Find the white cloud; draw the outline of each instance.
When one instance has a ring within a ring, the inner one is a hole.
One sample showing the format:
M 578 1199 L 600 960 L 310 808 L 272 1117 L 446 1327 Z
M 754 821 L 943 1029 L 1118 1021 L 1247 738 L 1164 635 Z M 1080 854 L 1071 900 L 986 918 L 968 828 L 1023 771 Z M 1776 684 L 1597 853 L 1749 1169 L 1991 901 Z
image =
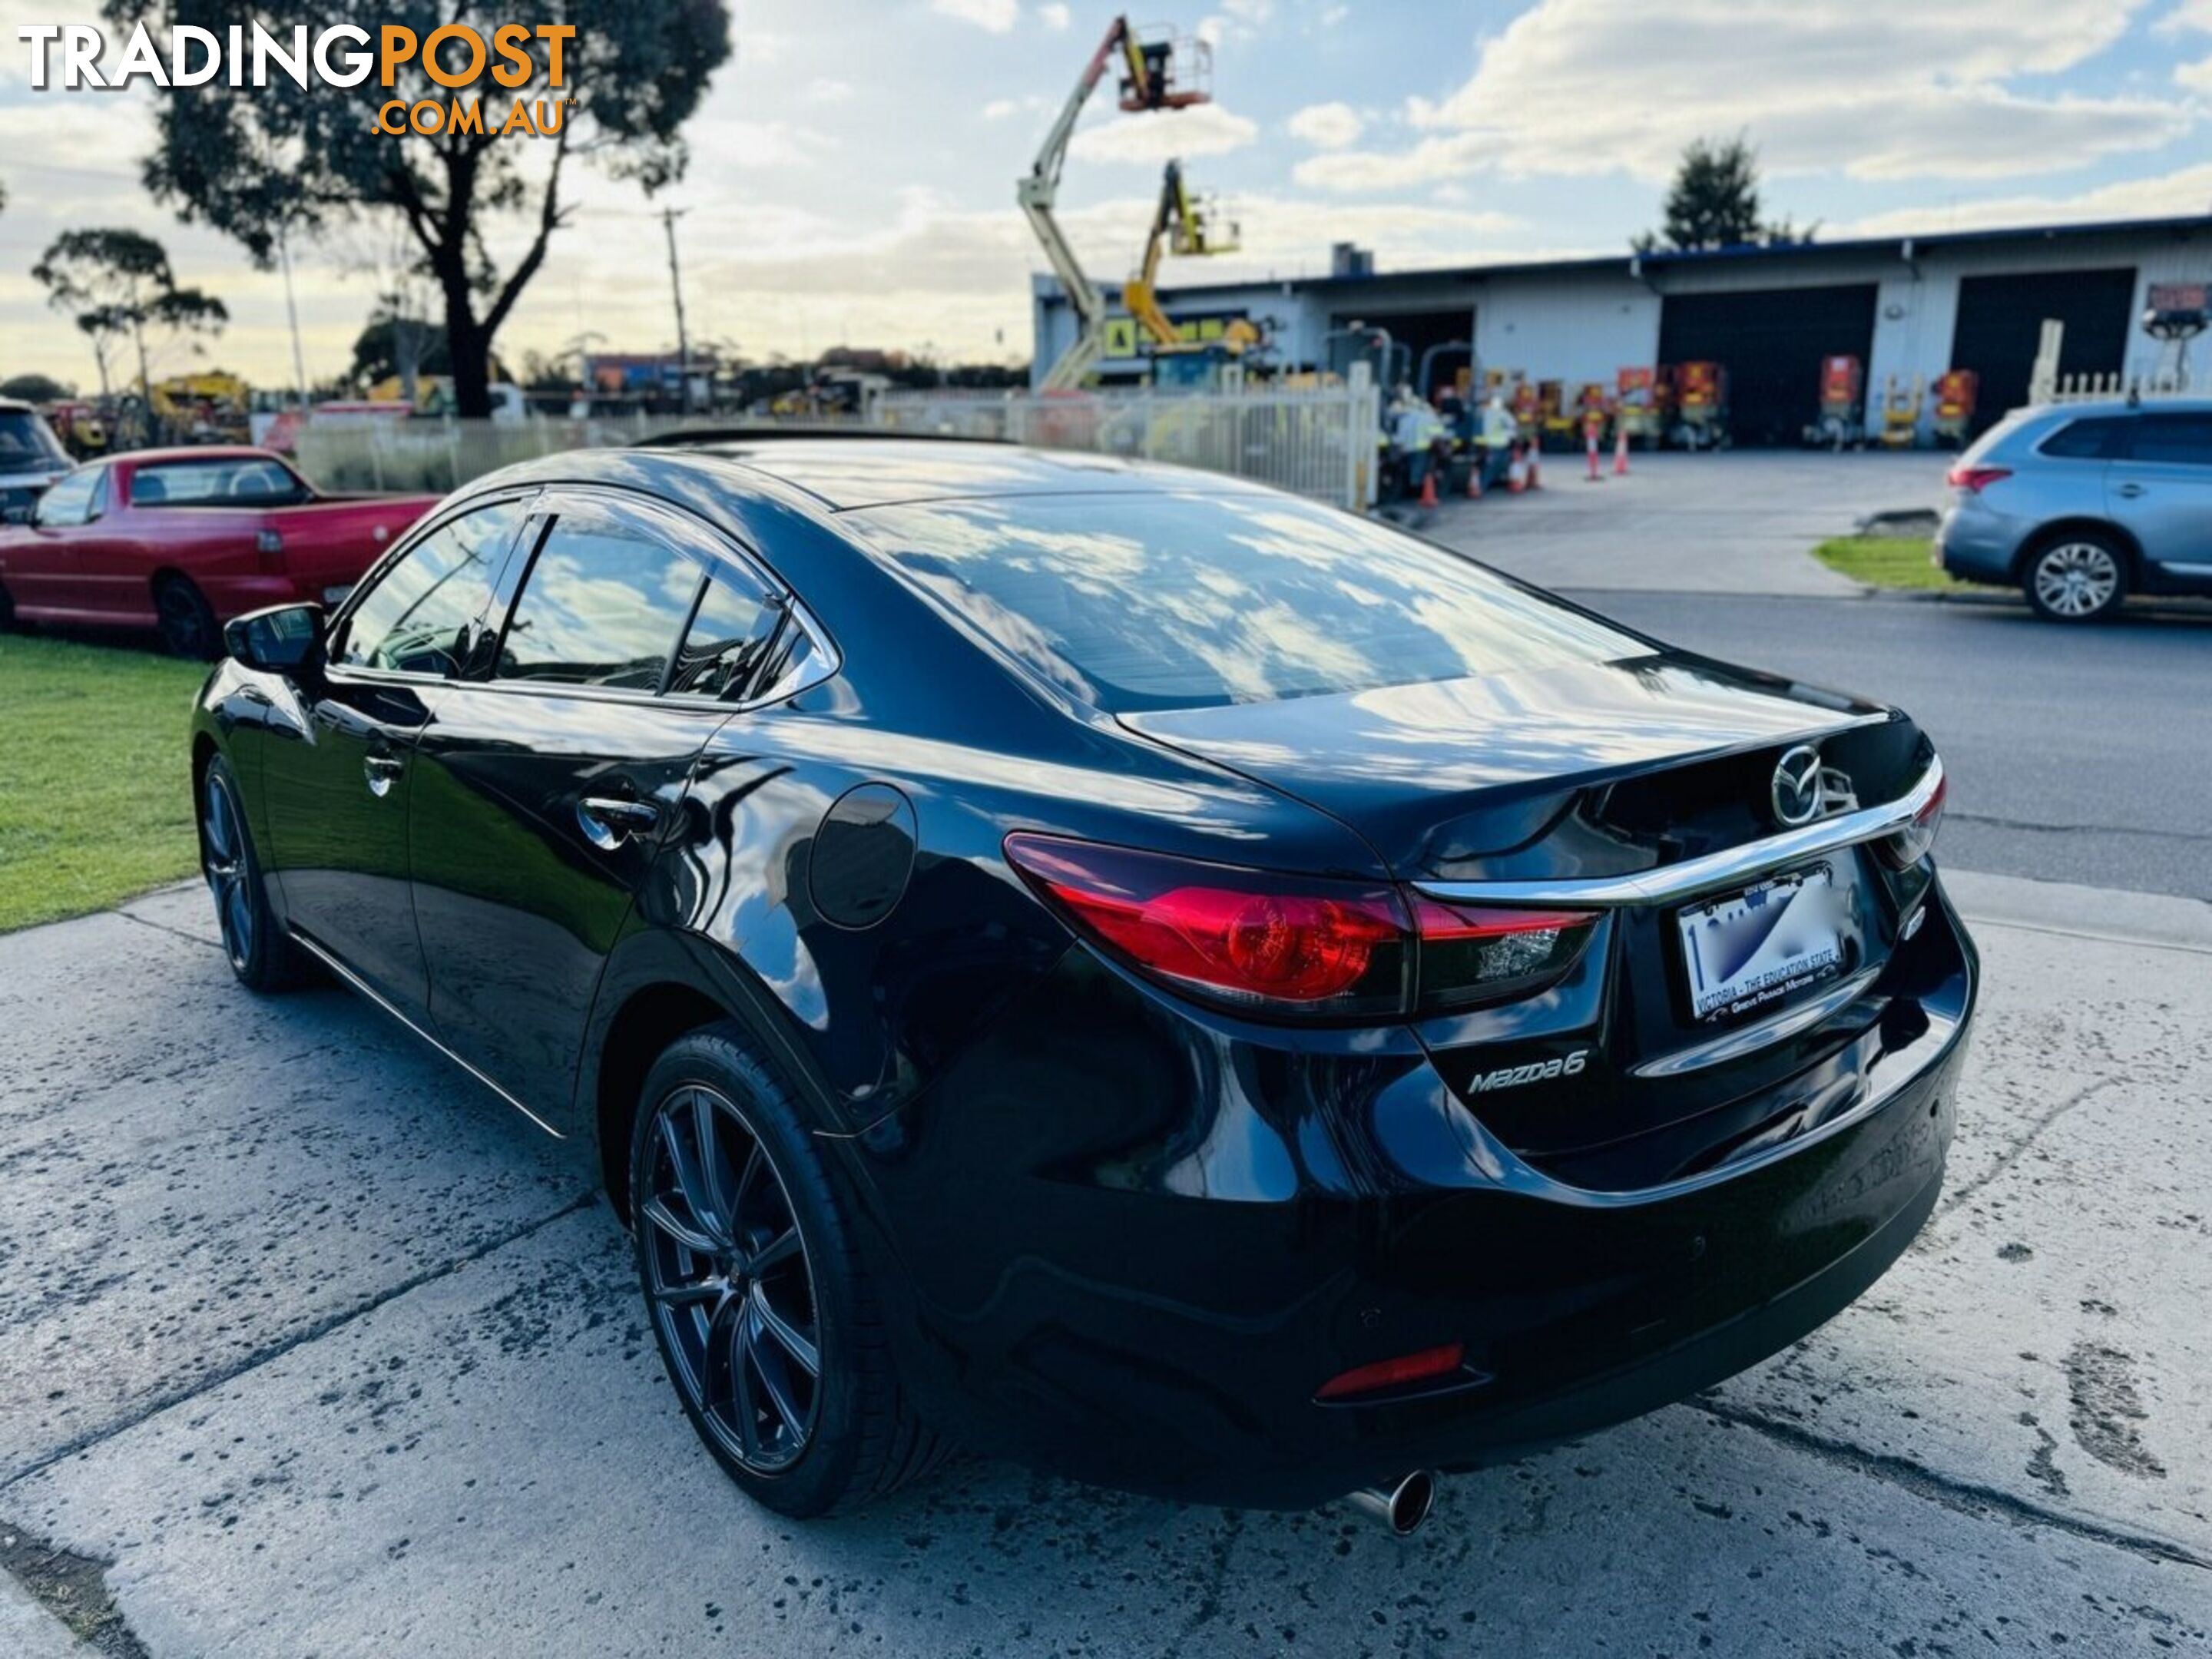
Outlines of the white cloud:
M 2123 181 L 2069 196 L 2025 194 L 1943 205 L 1902 208 L 1823 228 L 1824 237 L 1881 236 L 2069 222 L 2094 222 L 2198 214 L 2212 207 L 2212 163 L 2203 163 L 2152 178 Z
M 1064 32 L 1071 27 L 1072 15 L 1070 6 L 1057 0 L 1049 0 L 1038 8 L 1038 15 L 1048 28 L 1058 32 Z
M 2177 83 L 2187 88 L 2212 94 L 2212 56 L 2192 63 L 2176 66 L 2173 77 Z
M 2154 32 L 2162 34 L 2176 34 L 2190 30 L 2212 33 L 2212 0 L 2182 0 L 2171 11 L 2161 17 L 2154 26 Z
M 830 76 L 817 76 L 810 82 L 807 90 L 810 100 L 818 104 L 840 104 L 849 100 L 854 94 L 854 89 L 850 82 Z
M 2142 95 L 2100 97 L 2024 92 L 2008 84 L 2016 77 L 2061 74 L 2106 49 L 2128 28 L 2130 7 L 2101 0 L 2047 0 L 2030 9 L 2006 0 L 1809 0 L 1761 9 L 1751 24 L 1737 0 L 1684 0 L 1667 7 L 1622 9 L 1607 0 L 1543 0 L 1480 46 L 1474 73 L 1443 100 L 1407 100 L 1407 121 L 1437 136 L 1399 154 L 1350 153 L 1307 161 L 1295 175 L 1313 186 L 1350 191 L 1454 177 L 1492 167 L 1510 174 L 1626 172 L 1656 181 L 1668 176 L 1684 143 L 1698 137 L 1747 131 L 1770 173 L 1838 171 L 1860 179 L 2021 176 L 2166 143 L 2189 132 L 2196 113 L 2185 103 Z
M 755 171 L 805 165 L 814 161 L 822 152 L 838 148 L 834 138 L 781 121 L 758 121 L 708 113 L 696 118 L 684 127 L 684 135 L 696 156 L 712 158 L 713 165 Z
M 1253 120 L 1231 113 L 1216 103 L 1207 103 L 1170 114 L 1133 114 L 1100 123 L 1079 133 L 1071 143 L 1071 154 L 1091 161 L 1156 164 L 1171 158 L 1220 155 L 1247 147 L 1256 138 L 1258 128 Z
M 993 33 L 1003 33 L 1012 31 L 1018 15 L 1018 0 L 932 0 L 932 9 L 937 13 L 978 26 Z
M 1295 112 L 1285 125 L 1290 134 L 1317 148 L 1328 150 L 1341 149 L 1357 142 L 1364 128 L 1361 117 L 1350 106 L 1339 100 L 1307 106 Z

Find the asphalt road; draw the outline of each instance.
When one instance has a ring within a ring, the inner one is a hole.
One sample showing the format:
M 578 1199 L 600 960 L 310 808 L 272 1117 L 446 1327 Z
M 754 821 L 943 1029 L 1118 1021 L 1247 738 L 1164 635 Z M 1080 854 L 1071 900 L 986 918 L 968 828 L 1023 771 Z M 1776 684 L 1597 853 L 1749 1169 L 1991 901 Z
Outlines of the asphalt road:
M 1935 737 L 1953 776 L 1941 854 L 1951 867 L 2212 900 L 2212 611 L 2174 615 L 2130 613 L 2110 626 L 2071 630 L 2039 623 L 2021 605 L 1891 599 L 1829 599 L 1616 591 L 1575 591 L 1571 597 L 1661 638 L 1711 654 L 1903 706 Z

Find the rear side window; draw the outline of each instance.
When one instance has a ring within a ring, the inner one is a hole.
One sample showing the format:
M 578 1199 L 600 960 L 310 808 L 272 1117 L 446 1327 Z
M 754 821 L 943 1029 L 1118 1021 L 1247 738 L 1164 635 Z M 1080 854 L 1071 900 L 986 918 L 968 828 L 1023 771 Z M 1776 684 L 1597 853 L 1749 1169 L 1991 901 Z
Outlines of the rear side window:
M 2039 446 L 2039 453 L 2059 459 L 2104 459 L 2118 452 L 2118 441 L 2130 422 L 2122 416 L 2076 419 L 2060 428 Z
M 338 664 L 452 677 L 467 653 L 470 629 L 488 601 L 495 579 L 526 511 L 520 502 L 503 502 L 466 514 L 428 532 L 386 569 L 349 615 L 331 656 Z
M 710 580 L 684 636 L 668 686 L 671 692 L 714 697 L 740 696 L 759 679 L 760 671 L 788 611 L 763 589 L 723 570 Z
M 2147 413 L 2140 417 L 2133 440 L 2131 459 L 2140 462 L 2212 467 L 2212 414 Z
M 515 602 L 501 646 L 496 674 L 502 679 L 657 691 L 693 609 L 703 573 L 697 564 L 629 516 L 587 506 L 562 513 L 548 532 Z
M 1469 560 L 1375 522 L 1279 495 L 1158 494 L 960 501 L 864 509 L 845 514 L 886 559 L 936 603 L 1036 672 L 1109 714 L 1274 700 L 1648 655 L 1648 643 L 1480 568 Z
M 262 506 L 295 504 L 309 499 L 310 493 L 302 481 L 280 463 L 263 457 L 166 463 L 138 467 L 131 484 L 132 506 Z

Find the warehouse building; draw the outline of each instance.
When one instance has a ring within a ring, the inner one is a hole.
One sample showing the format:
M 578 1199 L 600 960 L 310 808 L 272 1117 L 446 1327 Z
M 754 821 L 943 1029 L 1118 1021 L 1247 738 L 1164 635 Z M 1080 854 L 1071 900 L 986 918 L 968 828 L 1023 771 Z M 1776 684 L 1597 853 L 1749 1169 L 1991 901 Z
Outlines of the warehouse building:
M 1954 367 L 1979 374 L 1977 431 L 2026 400 L 2044 319 L 2065 324 L 2060 374 L 2154 374 L 2167 349 L 2140 329 L 2152 286 L 2212 280 L 2212 214 L 2162 219 L 1820 241 L 1785 246 L 1644 253 L 1376 274 L 1359 251 L 1340 247 L 1328 276 L 1164 289 L 1164 308 L 1188 337 L 1204 337 L 1243 318 L 1267 331 L 1272 363 L 1283 370 L 1342 369 L 1354 350 L 1352 326 L 1388 330 L 1407 376 L 1431 387 L 1469 364 L 1539 380 L 1612 385 L 1620 368 L 1706 361 L 1728 368 L 1731 434 L 1739 444 L 1796 442 L 1817 415 L 1821 360 L 1850 355 L 1863 364 L 1870 407 L 1890 377 L 1927 384 Z M 1041 276 L 1033 286 L 1036 375 L 1073 337 L 1073 319 L 1055 282 Z M 1119 317 L 1110 325 L 1101 381 L 1139 380 L 1147 374 L 1138 330 Z

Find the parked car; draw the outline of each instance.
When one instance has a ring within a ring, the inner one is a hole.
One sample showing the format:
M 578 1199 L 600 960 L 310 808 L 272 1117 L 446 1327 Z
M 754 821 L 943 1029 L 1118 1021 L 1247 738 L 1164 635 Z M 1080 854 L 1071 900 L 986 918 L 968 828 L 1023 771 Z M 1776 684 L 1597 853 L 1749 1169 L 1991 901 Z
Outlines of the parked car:
M 75 465 L 51 426 L 34 406 L 19 400 L 0 398 L 0 522 L 13 524 L 27 522 L 37 497 Z
M 1966 581 L 2020 586 L 2038 615 L 2058 622 L 2087 622 L 2110 616 L 2130 593 L 2212 594 L 2212 398 L 2136 404 L 2117 400 L 2039 407 L 2013 412 L 1970 448 L 1948 475 L 1952 497 L 1937 533 L 1935 558 L 1942 569 Z
M 1580 1434 L 1698 1390 L 1796 1340 L 1861 1294 L 1911 1242 L 1940 1189 L 1978 969 L 1929 857 L 1947 787 L 1930 741 L 1902 712 L 1678 652 L 1390 527 L 1224 477 L 986 444 L 808 438 L 552 455 L 454 494 L 333 612 L 299 605 L 234 622 L 190 738 L 204 862 L 230 965 L 255 990 L 319 966 L 396 1017 L 545 1131 L 593 1143 L 675 1392 L 713 1455 L 761 1503 L 805 1516 L 890 1491 L 955 1440 L 1097 1482 L 1218 1503 L 1302 1507 L 1357 1489 L 1402 1531 L 1425 1514 L 1434 1477 Z
M 0 618 L 157 629 L 169 651 L 204 659 L 220 653 L 222 623 L 246 611 L 295 600 L 337 602 L 378 556 L 438 499 L 429 495 L 345 495 L 320 494 L 273 453 L 244 447 L 137 451 L 88 463 L 68 474 L 36 501 L 28 521 L 0 532 Z

